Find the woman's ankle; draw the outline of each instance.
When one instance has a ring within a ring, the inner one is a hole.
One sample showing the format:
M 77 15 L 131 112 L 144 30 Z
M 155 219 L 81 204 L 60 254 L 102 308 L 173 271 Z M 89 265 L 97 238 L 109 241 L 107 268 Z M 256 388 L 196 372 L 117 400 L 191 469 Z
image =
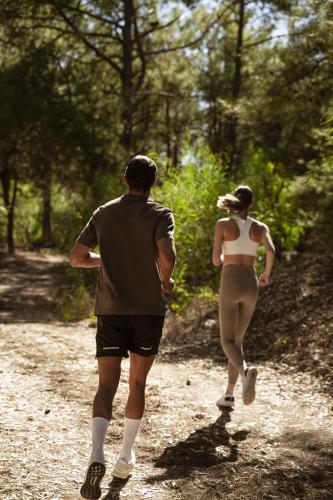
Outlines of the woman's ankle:
M 228 384 L 226 389 L 225 394 L 228 395 L 233 396 L 234 391 L 235 387 L 235 384 Z

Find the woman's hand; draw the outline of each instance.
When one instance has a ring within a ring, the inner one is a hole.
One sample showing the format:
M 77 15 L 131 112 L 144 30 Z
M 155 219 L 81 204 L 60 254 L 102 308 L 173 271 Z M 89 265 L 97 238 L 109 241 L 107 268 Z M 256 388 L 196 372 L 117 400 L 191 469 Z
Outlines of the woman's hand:
M 166 281 L 166 280 L 161 282 L 161 288 L 163 293 L 166 294 L 170 294 L 172 291 L 174 287 L 175 282 L 174 281 L 171 277 L 170 279 Z
M 264 287 L 268 285 L 269 283 L 269 277 L 268 273 L 264 273 L 260 275 L 258 280 L 259 286 Z

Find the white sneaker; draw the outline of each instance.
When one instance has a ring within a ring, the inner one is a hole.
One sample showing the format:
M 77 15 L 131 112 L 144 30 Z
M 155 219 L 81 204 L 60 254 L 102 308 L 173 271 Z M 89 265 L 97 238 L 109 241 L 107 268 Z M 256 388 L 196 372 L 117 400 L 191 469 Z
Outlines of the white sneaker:
M 123 479 L 127 479 L 127 478 L 132 471 L 135 465 L 136 461 L 135 454 L 133 450 L 131 452 L 131 457 L 129 462 L 128 462 L 124 459 L 118 457 L 117 461 L 113 470 L 112 473 L 113 476 L 119 478 Z
M 245 374 L 243 378 L 242 379 L 242 386 L 243 384 L 242 393 L 243 402 L 246 406 L 250 404 L 254 401 L 255 397 L 255 386 L 258 372 L 256 368 L 252 367 L 250 367 L 245 370 Z
M 235 403 L 234 396 L 229 394 L 226 394 L 222 396 L 216 401 L 216 405 L 219 407 L 233 407 Z

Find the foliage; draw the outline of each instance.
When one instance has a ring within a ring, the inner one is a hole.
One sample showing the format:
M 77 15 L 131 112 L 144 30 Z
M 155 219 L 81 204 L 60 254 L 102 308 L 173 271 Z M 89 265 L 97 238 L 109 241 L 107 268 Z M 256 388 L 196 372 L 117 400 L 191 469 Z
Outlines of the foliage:
M 275 164 L 267 159 L 263 151 L 259 150 L 253 153 L 248 158 L 242 179 L 242 183 L 247 184 L 252 188 L 255 197 L 254 210 L 260 220 L 269 226 L 279 254 L 282 250 L 291 250 L 295 248 L 304 232 L 302 216 L 301 212 L 297 210 L 294 201 L 294 186 L 292 181 L 286 175 L 285 167 L 280 164 Z
M 175 238 L 177 242 L 178 258 L 175 275 L 177 283 L 177 297 L 182 304 L 186 304 L 192 295 L 194 288 L 206 283 L 212 283 L 216 278 L 216 272 L 211 261 L 211 251 L 215 224 L 219 214 L 216 204 L 218 196 L 223 192 L 229 190 L 223 165 L 208 149 L 201 149 L 195 157 L 189 152 L 184 154 L 181 171 L 171 171 L 164 180 L 162 187 L 156 190 L 156 198 L 174 211 L 176 228 Z
M 14 250 L 14 240 L 23 245 L 53 244 L 59 251 L 67 251 L 95 208 L 123 192 L 121 169 L 131 153 L 152 151 L 162 173 L 154 194 L 157 199 L 174 209 L 177 223 L 178 263 L 176 273 L 179 300 L 185 305 L 192 293 L 207 286 L 217 287 L 218 273 L 209 261 L 215 221 L 222 215 L 215 206 L 217 197 L 240 183 L 248 183 L 255 192 L 257 217 L 270 226 L 279 251 L 300 249 L 308 237 L 315 238 L 320 233 L 328 245 L 332 206 L 332 140 L 328 139 L 332 106 L 333 52 L 332 7 L 330 2 L 307 0 L 264 0 L 260 2 L 203 0 L 187 1 L 102 2 L 97 0 L 82 3 L 27 0 L 14 3 L 10 0 L 3 0 L 0 15 L 0 117 L 0 176 L 4 210 L 0 212 L 0 242 Z
M 175 214 L 176 230 L 175 236 L 178 252 L 178 261 L 175 273 L 177 285 L 174 309 L 183 308 L 190 300 L 194 294 L 200 293 L 208 284 L 217 290 L 220 269 L 215 269 L 211 262 L 211 255 L 214 230 L 216 221 L 227 214 L 220 211 L 216 206 L 217 197 L 234 189 L 236 185 L 228 176 L 225 168 L 218 158 L 206 149 L 199 149 L 196 157 L 185 152 L 180 173 L 174 170 L 166 176 L 161 187 L 156 190 L 154 194 L 158 200 L 171 207 Z M 257 151 L 248 156 L 246 168 L 240 182 L 251 186 L 255 195 L 254 216 L 269 225 L 278 251 L 291 250 L 297 245 L 304 231 L 301 215 L 293 202 L 293 182 L 287 178 L 282 165 L 275 165 L 266 159 L 262 151 Z
M 305 226 L 307 237 L 305 241 L 315 242 L 317 247 L 322 249 L 326 252 L 332 250 L 333 246 L 332 235 L 333 205 L 333 157 L 328 157 L 318 164 L 312 163 L 309 167 L 307 174 L 297 180 L 297 202 L 300 211 L 302 211 L 305 221 Z
M 57 293 L 56 301 L 58 310 L 61 318 L 65 321 L 77 321 L 88 317 L 92 317 L 93 309 L 93 292 L 95 287 L 96 275 L 97 270 L 92 270 L 74 269 L 69 266 L 62 267 L 63 278 L 62 279 L 62 284 Z
M 89 185 L 83 190 L 64 190 L 60 184 L 55 186 L 53 200 L 53 213 L 52 217 L 53 227 L 53 234 L 56 247 L 61 251 L 68 252 L 72 246 L 75 239 L 81 231 L 89 219 L 96 208 L 110 200 L 121 195 L 123 190 L 123 183 L 121 177 L 117 174 L 97 172 Z M 84 196 L 84 203 L 82 200 Z

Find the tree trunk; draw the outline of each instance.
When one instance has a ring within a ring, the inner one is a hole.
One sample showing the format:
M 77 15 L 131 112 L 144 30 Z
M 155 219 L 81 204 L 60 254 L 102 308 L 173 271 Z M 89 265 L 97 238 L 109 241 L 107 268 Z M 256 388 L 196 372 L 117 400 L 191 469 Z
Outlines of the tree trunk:
M 180 130 L 176 129 L 174 133 L 174 140 L 172 156 L 172 165 L 174 169 L 180 168 L 179 167 L 179 157 L 181 141 L 181 137 L 182 135 Z
M 216 97 L 214 97 L 214 101 L 211 101 L 209 112 L 208 117 L 209 115 L 209 123 L 208 138 L 209 144 L 211 151 L 215 154 L 220 154 L 223 150 L 222 129 L 221 114 L 216 107 L 218 106 Z
M 177 138 L 177 136 L 173 146 L 173 160 L 172 164 L 174 169 L 175 169 L 178 167 L 179 159 L 179 143 Z
M 244 20 L 244 0 L 239 0 L 239 10 L 238 31 L 237 42 L 235 62 L 235 70 L 234 75 L 232 95 L 234 100 L 238 100 L 240 94 L 242 79 L 242 58 L 243 42 Z
M 165 117 L 166 121 L 166 139 L 167 159 L 167 168 L 168 170 L 170 165 L 171 159 L 171 140 L 170 133 L 171 135 L 170 126 L 170 99 L 168 95 L 166 98 L 166 113 Z
M 124 18 L 123 37 L 123 41 L 122 45 L 123 53 L 122 86 L 122 92 L 123 110 L 122 114 L 123 126 L 122 138 L 121 141 L 124 147 L 128 150 L 131 148 L 132 144 L 133 118 L 133 57 L 132 48 L 133 41 L 132 37 L 133 19 L 134 12 L 133 5 L 133 0 L 124 0 Z
M 244 16 L 245 6 L 245 0 L 239 0 L 238 30 L 237 39 L 235 59 L 235 65 L 233 82 L 232 87 L 232 97 L 233 105 L 236 105 L 240 97 L 242 81 L 242 60 L 243 40 L 243 36 L 245 20 Z M 237 171 L 240 164 L 240 152 L 238 146 L 238 136 L 237 132 L 238 124 L 238 119 L 235 111 L 229 118 L 227 126 L 227 139 L 230 150 L 230 168 L 233 172 Z
M 48 179 L 43 188 L 42 194 L 43 202 L 43 206 L 42 229 L 42 237 L 43 245 L 47 246 L 51 246 L 53 243 L 52 237 L 51 222 L 51 214 L 52 210 L 51 201 L 51 179 Z
M 7 212 L 7 246 L 9 254 L 15 254 L 14 228 L 14 215 L 17 193 L 18 181 L 15 175 L 12 194 L 11 196 L 11 180 L 9 168 L 5 167 L 1 174 L 1 181 L 3 193 L 3 198 L 4 202 Z
M 16 201 L 17 192 L 18 184 L 17 178 L 15 177 L 14 181 L 12 198 L 8 213 L 8 217 L 7 236 L 8 251 L 11 255 L 15 253 L 14 230 L 14 213 Z

